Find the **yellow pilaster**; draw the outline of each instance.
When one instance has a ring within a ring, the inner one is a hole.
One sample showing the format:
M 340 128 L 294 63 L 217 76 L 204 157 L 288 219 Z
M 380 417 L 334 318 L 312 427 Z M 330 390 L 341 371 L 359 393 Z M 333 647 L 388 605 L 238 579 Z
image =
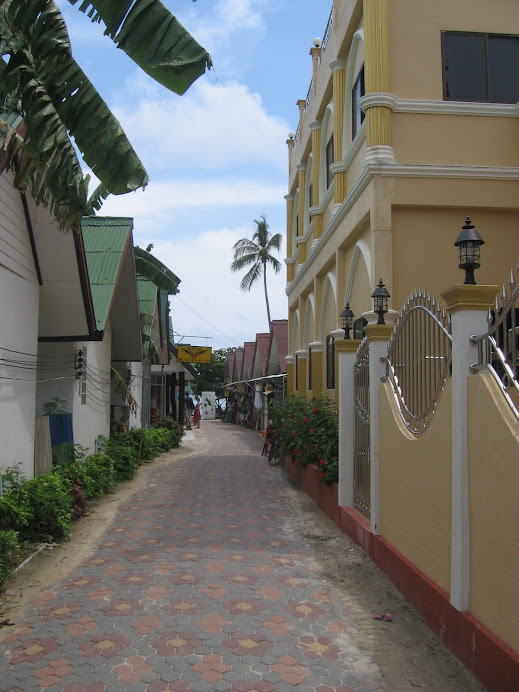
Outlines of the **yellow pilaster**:
M 292 262 L 291 264 L 287 264 L 287 283 L 290 283 L 294 280 L 295 276 L 295 266 Z
M 330 65 L 332 72 L 333 95 L 334 135 L 334 162 L 337 163 L 341 162 L 343 157 L 343 131 L 345 111 L 345 96 L 346 82 L 345 61 L 341 59 L 336 59 Z M 335 182 L 334 200 L 335 204 L 341 203 L 344 199 L 346 195 L 346 172 L 336 172 L 334 176 Z
M 293 154 L 295 142 L 293 135 L 293 133 L 288 133 L 292 136 L 287 139 L 286 142 L 288 150 L 288 166 L 289 174 L 291 173 L 292 167 Z
M 306 395 L 307 391 L 307 364 L 306 351 L 300 350 L 296 352 L 297 361 L 296 359 L 297 367 L 297 391 L 301 394 Z
M 306 173 L 307 163 L 302 163 L 297 165 L 298 175 L 299 198 L 298 201 L 298 222 L 299 236 L 304 235 L 305 220 L 305 204 L 306 182 Z M 306 243 L 302 242 L 298 244 L 298 263 L 301 264 L 306 261 Z
M 324 229 L 323 214 L 314 214 L 313 219 L 313 239 L 317 239 L 321 237 Z
M 364 0 L 363 4 L 364 14 L 365 56 L 365 84 L 366 94 L 381 92 L 390 93 L 389 48 L 388 11 L 388 0 Z M 366 141 L 367 147 L 384 146 L 392 146 L 391 119 L 391 108 L 384 106 L 375 106 L 366 109 Z
M 315 121 L 309 124 L 312 135 L 312 174 L 313 198 L 312 207 L 320 206 L 320 178 L 321 156 L 321 121 Z M 321 237 L 323 230 L 323 216 L 321 212 L 313 215 L 312 219 L 313 223 L 313 239 Z
M 322 343 L 318 342 L 309 343 L 309 348 L 311 349 L 312 357 L 311 363 L 312 373 L 312 388 L 310 391 L 311 396 L 315 398 L 319 397 L 323 391 L 322 375 L 323 363 Z
M 286 356 L 287 381 L 287 391 L 289 395 L 293 395 L 295 391 L 295 369 L 294 371 L 295 365 L 294 366 L 295 360 L 294 356 Z
M 287 246 L 287 258 L 291 258 L 293 253 L 293 247 L 292 232 L 293 226 L 294 204 L 294 195 L 285 195 L 286 205 L 286 224 Z
M 306 183 L 306 173 L 307 163 L 302 163 L 297 165 L 298 175 L 298 186 L 299 190 L 298 209 L 298 215 L 299 219 L 298 222 L 299 234 L 301 237 L 304 233 L 305 221 L 305 205 Z

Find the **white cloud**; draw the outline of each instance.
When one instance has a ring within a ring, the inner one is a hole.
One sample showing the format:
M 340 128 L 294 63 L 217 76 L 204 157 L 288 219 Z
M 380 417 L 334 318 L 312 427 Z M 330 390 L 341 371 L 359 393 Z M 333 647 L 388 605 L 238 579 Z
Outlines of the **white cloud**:
M 206 78 L 195 83 L 189 92 L 181 98 L 170 95 L 157 89 L 154 98 L 148 85 L 148 94 L 136 104 L 118 103 L 112 106 L 112 110 L 121 123 L 134 148 L 143 159 L 146 167 L 158 171 L 182 169 L 201 170 L 223 170 L 243 166 L 269 167 L 277 176 L 286 170 L 287 152 L 284 144 L 289 126 L 283 119 L 267 114 L 260 95 L 249 91 L 246 86 L 234 81 L 223 85 L 210 83 Z M 131 97 L 135 97 L 139 85 L 133 82 Z
M 254 33 L 256 37 L 263 36 L 266 27 L 263 19 L 262 12 L 264 1 L 260 0 L 220 0 L 214 4 L 212 11 L 206 6 L 196 17 L 190 16 L 188 26 L 191 34 L 196 37 L 197 41 L 211 52 L 231 42 L 233 37 L 237 35 L 241 37 L 246 33 Z
M 215 337 L 207 343 L 215 348 L 242 345 L 244 341 L 255 340 L 256 333 L 268 331 L 268 326 L 262 280 L 255 284 L 250 292 L 240 292 L 239 287 L 242 272 L 234 273 L 230 270 L 233 255 L 231 246 L 243 236 L 251 237 L 251 228 L 239 228 L 208 231 L 190 239 L 183 239 L 178 242 L 156 243 L 152 253 L 181 278 L 180 291 L 177 297 L 171 297 L 173 326 L 176 332 L 183 335 L 206 336 Z M 287 316 L 287 300 L 284 292 L 286 276 L 284 266 L 277 275 L 269 270 L 267 276 L 271 314 L 273 319 L 281 319 Z M 196 343 L 196 339 L 188 338 L 187 343 Z M 279 260 L 284 256 L 284 249 L 279 254 Z M 193 310 L 206 320 L 200 318 Z

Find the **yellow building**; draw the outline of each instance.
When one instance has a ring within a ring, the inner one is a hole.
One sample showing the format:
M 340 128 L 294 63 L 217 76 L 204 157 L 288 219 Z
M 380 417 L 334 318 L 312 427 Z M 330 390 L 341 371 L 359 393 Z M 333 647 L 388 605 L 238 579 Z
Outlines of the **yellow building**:
M 334 337 L 341 337 L 339 314 L 348 301 L 357 319 L 357 335 L 362 326 L 361 314 L 374 308 L 370 295 L 381 278 L 391 294 L 389 307 L 399 311 L 412 290 L 424 287 L 437 297 L 448 286 L 463 281 L 453 244 L 468 215 L 483 238 L 482 261 L 476 277 L 478 284 L 503 284 L 519 255 L 519 70 L 519 4 L 514 0 L 435 0 L 335 0 L 323 39 L 310 48 L 313 76 L 306 99 L 299 100 L 299 123 L 295 135 L 288 134 L 289 188 L 287 200 L 287 291 L 289 307 L 289 388 L 315 396 L 324 391 L 336 397 Z

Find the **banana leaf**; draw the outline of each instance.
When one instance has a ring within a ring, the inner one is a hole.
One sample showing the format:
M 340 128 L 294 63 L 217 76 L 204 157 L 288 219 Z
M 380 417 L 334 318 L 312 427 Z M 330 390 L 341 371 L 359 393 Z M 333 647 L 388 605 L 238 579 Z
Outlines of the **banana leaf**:
M 106 28 L 104 33 L 151 77 L 170 90 L 178 94 L 183 94 L 195 80 L 211 67 L 211 59 L 209 53 L 203 48 L 196 41 L 159 0 L 82 0 L 79 10 L 87 14 L 93 22 L 103 22 Z M 79 0 L 68 0 L 71 5 L 76 5 Z

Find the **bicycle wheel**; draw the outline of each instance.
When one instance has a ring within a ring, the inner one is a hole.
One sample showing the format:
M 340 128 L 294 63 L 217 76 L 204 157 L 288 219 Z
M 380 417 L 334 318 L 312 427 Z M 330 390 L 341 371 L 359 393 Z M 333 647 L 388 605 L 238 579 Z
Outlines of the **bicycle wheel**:
M 269 449 L 268 462 L 270 466 L 276 466 L 280 464 L 282 460 L 283 456 L 283 448 L 281 444 L 276 440 L 271 444 Z

